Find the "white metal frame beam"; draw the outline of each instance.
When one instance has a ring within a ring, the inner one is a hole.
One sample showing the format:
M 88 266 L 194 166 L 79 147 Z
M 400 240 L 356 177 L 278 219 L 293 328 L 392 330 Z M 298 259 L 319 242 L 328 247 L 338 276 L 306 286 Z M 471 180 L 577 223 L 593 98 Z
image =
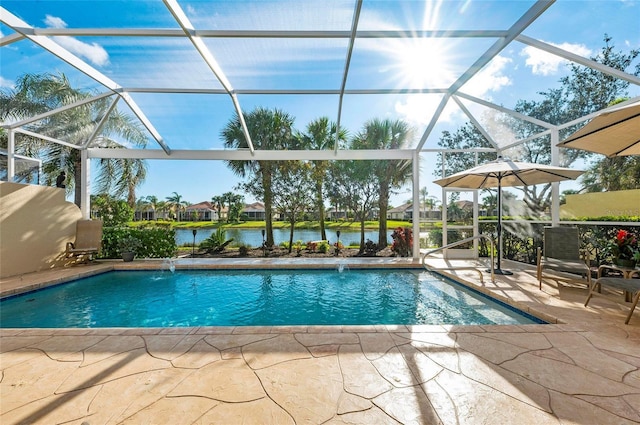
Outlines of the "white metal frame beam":
M 109 78 L 52 40 L 44 36 L 34 35 L 34 29 L 19 18 L 0 6 L 0 21 L 44 49 L 103 85 L 110 90 L 120 95 L 125 101 L 133 112 L 147 129 L 152 136 L 167 154 L 170 154 L 170 148 L 164 143 L 163 139 L 135 102 L 126 93 L 122 93 L 119 85 Z
M 98 124 L 94 129 L 92 133 L 82 145 L 81 148 L 85 149 L 99 136 L 102 129 L 106 123 L 111 112 L 115 109 L 120 98 L 116 96 Z
M 382 94 L 444 94 L 448 93 L 448 88 L 430 88 L 426 89 L 323 89 L 234 89 L 234 93 L 240 95 L 340 95 L 341 93 L 353 95 Z M 186 88 L 175 88 L 129 87 L 122 90 L 131 93 L 189 94 L 221 94 L 226 95 L 229 93 L 224 89 Z
M 339 149 L 339 140 L 342 111 L 343 101 L 346 85 L 353 49 L 355 42 L 360 13 L 362 6 L 362 0 L 357 0 L 355 5 L 351 28 L 351 32 L 345 62 L 341 87 L 339 93 L 339 98 L 337 116 L 336 127 L 335 144 L 334 151 L 337 153 Z
M 202 30 L 194 29 L 192 34 L 201 38 L 292 38 L 315 39 L 347 39 L 351 37 L 352 31 L 327 30 Z M 177 29 L 142 29 L 120 28 L 34 28 L 33 34 L 47 36 L 109 36 L 132 37 L 144 36 L 161 37 L 184 37 L 184 31 Z M 358 32 L 357 38 L 490 38 L 506 37 L 509 33 L 504 30 L 420 30 L 416 31 L 402 30 L 362 30 Z
M 230 96 L 240 122 L 244 136 L 251 152 L 254 153 L 254 147 L 244 117 L 241 107 L 234 90 L 230 82 L 215 58 L 203 41 L 202 38 L 196 35 L 194 27 L 176 0 L 163 0 L 163 2 L 194 46 L 204 61 Z
M 548 129 L 555 127 L 555 125 L 549 123 L 526 115 L 513 110 L 493 103 L 459 91 L 456 94 L 457 97 L 461 97 L 486 107 L 505 113 L 514 117 Z
M 25 36 L 19 33 L 15 33 L 0 38 L 0 47 L 3 47 L 26 38 Z
M 17 128 L 13 130 L 16 133 L 20 133 L 36 138 L 44 140 L 64 146 L 70 147 L 76 149 L 80 149 L 80 146 L 75 144 L 51 137 L 37 133 L 21 128 Z
M 474 76 L 507 46 L 548 8 L 556 1 L 554 0 L 538 0 L 535 4 L 528 9 L 519 20 L 511 26 L 504 37 L 501 37 L 474 62 L 449 88 L 448 93 L 439 105 L 435 115 L 427 127 L 418 145 L 418 150 L 423 147 L 450 96 L 457 93 L 460 88 Z
M 451 95 L 448 92 L 441 100 L 432 118 L 424 132 L 416 148 L 417 151 L 422 151 L 425 144 L 429 136 L 433 130 L 439 119 L 442 112 L 446 106 Z
M 481 124 L 462 102 L 460 100 L 457 96 L 452 96 L 453 99 L 458 106 L 465 114 L 476 128 L 495 149 L 498 150 L 500 149 L 495 141 L 488 133 Z
M 640 77 L 635 76 L 616 69 L 590 59 L 588 59 L 568 51 L 521 34 L 515 39 L 518 41 L 546 52 L 590 68 L 600 71 L 604 73 L 640 86 Z
M 556 1 L 554 0 L 538 0 L 532 7 L 528 9 L 523 16 L 514 23 L 507 32 L 507 35 L 499 39 L 469 67 L 467 71 L 460 76 L 452 85 L 450 88 L 452 95 L 475 75 L 512 41 L 533 22 L 548 8 Z
M 141 149 L 116 149 L 88 148 L 89 158 L 116 158 L 170 160 L 256 160 L 267 161 L 300 160 L 388 160 L 392 159 L 403 160 L 411 160 L 415 149 L 388 150 L 341 150 L 336 152 L 329 150 L 257 150 L 253 152 L 245 149 L 231 150 L 173 150 L 170 156 L 161 150 Z
M 74 102 L 57 108 L 35 116 L 19 121 L 12 123 L 2 125 L 3 128 L 11 129 L 15 129 L 31 123 L 65 111 L 106 97 L 113 96 L 114 94 L 110 92 L 107 92 L 88 98 L 78 100 Z

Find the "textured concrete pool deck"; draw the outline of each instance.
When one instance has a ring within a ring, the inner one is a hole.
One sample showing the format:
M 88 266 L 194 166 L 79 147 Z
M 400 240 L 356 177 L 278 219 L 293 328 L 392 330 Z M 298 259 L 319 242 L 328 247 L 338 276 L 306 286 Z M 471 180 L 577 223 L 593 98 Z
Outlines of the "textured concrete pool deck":
M 497 276 L 494 284 L 485 273 L 484 284 L 473 271 L 456 272 L 458 277 L 474 287 L 553 323 L 548 325 L 484 326 L 359 326 L 224 327 L 96 329 L 0 329 L 0 424 L 139 424 L 579 424 L 640 424 L 640 312 L 636 312 L 628 325 L 623 324 L 630 305 L 620 293 L 594 297 L 586 309 L 583 305 L 588 291 L 583 287 L 560 287 L 549 281 L 540 292 L 532 267 L 506 261 L 502 265 L 515 273 L 511 276 Z M 156 261 L 137 261 L 133 263 L 111 262 L 29 274 L 0 281 L 2 296 L 114 268 L 157 268 Z M 284 267 L 289 268 L 335 267 L 346 260 L 325 261 L 298 259 L 239 259 L 177 260 L 176 268 Z M 408 259 L 347 259 L 349 267 L 420 267 Z M 430 263 L 441 266 L 445 260 L 435 258 Z

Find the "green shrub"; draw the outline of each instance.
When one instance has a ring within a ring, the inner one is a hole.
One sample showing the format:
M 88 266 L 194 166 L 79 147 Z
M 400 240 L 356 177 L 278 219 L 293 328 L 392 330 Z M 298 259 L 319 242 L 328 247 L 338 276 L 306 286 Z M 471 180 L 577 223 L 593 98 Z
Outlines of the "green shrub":
M 102 248 L 98 258 L 119 258 L 121 254 L 121 242 L 133 238 L 139 240 L 139 246 L 136 252 L 137 256 L 141 258 L 162 258 L 173 257 L 177 249 L 175 239 L 175 230 L 163 227 L 135 228 L 123 227 L 104 227 L 103 232 Z
M 325 254 L 329 251 L 330 247 L 329 243 L 325 241 L 321 242 L 317 245 L 317 251 L 320 253 Z
M 142 244 L 140 240 L 136 237 L 132 235 L 130 235 L 118 240 L 118 244 L 119 248 L 121 254 L 125 252 L 134 252 L 136 255 L 141 248 Z
M 239 256 L 244 257 L 248 256 L 249 247 L 248 247 L 245 245 L 241 245 L 239 248 Z

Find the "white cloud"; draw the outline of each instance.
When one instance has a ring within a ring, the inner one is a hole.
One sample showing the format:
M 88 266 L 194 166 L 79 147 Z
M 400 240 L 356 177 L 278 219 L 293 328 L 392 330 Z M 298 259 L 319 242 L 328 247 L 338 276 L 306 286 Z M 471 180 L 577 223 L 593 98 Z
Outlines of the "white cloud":
M 61 19 L 62 18 L 52 16 L 50 15 L 46 15 L 44 22 L 47 27 L 52 28 L 66 28 L 67 26 L 66 22 Z
M 7 88 L 14 88 L 15 86 L 14 82 L 5 78 L 1 76 L 0 77 L 0 87 Z
M 533 74 L 546 76 L 556 74 L 560 66 L 561 65 L 567 62 L 567 60 L 560 57 L 541 50 L 531 46 L 527 46 L 521 50 L 521 55 L 526 57 L 525 65 L 531 67 L 531 69 Z M 554 46 L 572 53 L 585 57 L 589 57 L 592 51 L 585 46 L 580 44 L 565 43 L 559 44 L 548 43 Z
M 109 64 L 109 57 L 107 51 L 96 43 L 86 43 L 71 37 L 64 37 L 54 37 L 55 41 L 63 47 L 73 53 L 88 60 L 95 65 L 102 66 Z
M 487 93 L 493 91 L 498 91 L 505 87 L 512 85 L 512 81 L 509 77 L 504 75 L 503 71 L 512 61 L 511 59 L 498 55 L 463 86 L 464 92 L 471 95 L 482 98 L 486 97 Z
M 109 55 L 103 47 L 96 43 L 86 43 L 72 37 L 62 36 L 57 36 L 52 38 L 60 45 L 72 53 L 86 59 L 94 65 L 103 66 L 109 64 Z M 49 15 L 46 15 L 44 22 L 47 27 L 52 28 L 66 28 L 67 26 L 66 22 L 60 18 Z

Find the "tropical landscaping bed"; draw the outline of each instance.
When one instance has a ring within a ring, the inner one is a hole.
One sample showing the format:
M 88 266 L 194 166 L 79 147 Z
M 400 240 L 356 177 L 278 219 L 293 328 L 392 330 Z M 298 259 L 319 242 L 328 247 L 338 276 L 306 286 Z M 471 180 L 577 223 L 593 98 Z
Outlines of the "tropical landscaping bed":
M 293 250 L 289 254 L 289 250 L 281 247 L 275 247 L 266 251 L 260 248 L 249 249 L 241 253 L 240 249 L 230 248 L 218 253 L 206 253 L 197 251 L 193 253 L 189 250 L 181 250 L 181 256 L 191 258 L 286 258 L 294 258 L 298 257 L 307 258 L 325 258 L 348 257 L 391 257 L 395 256 L 394 252 L 388 247 L 373 254 L 364 254 L 360 255 L 358 248 L 342 248 L 337 256 L 333 248 L 325 253 L 317 251 L 311 251 L 304 249 L 299 252 Z

